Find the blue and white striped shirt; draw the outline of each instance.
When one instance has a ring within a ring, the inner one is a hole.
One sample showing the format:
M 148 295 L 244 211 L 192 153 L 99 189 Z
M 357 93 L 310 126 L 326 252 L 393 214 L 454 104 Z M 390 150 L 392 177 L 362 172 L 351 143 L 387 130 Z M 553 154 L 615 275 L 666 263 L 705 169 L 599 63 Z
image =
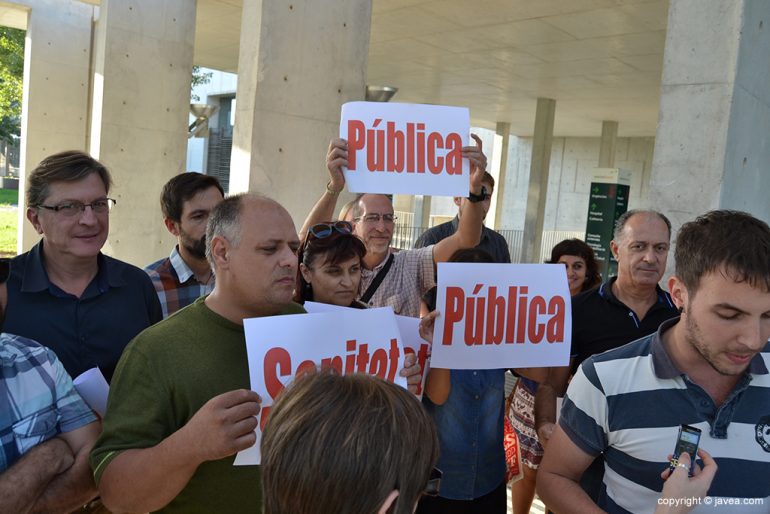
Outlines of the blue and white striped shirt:
M 719 468 L 708 494 L 712 503 L 698 505 L 692 512 L 712 512 L 719 501 L 738 501 L 738 505 L 729 503 L 730 512 L 768 512 L 770 508 L 770 376 L 770 343 L 752 360 L 748 370 L 722 405 L 717 406 L 707 392 L 675 368 L 661 340 L 661 334 L 678 322 L 678 318 L 664 322 L 656 333 L 616 349 L 592 357 L 585 361 L 571 382 L 561 411 L 560 426 L 577 446 L 590 455 L 605 454 L 605 472 L 599 506 L 611 513 L 633 513 L 654 512 L 663 484 L 660 473 L 667 466 L 666 457 L 673 452 L 680 424 L 687 424 L 702 429 L 700 446 L 713 456 Z
M 21 456 L 35 446 L 61 433 L 70 432 L 95 421 L 96 417 L 74 388 L 72 381 L 53 351 L 27 338 L 0 332 L 0 473 L 11 467 Z

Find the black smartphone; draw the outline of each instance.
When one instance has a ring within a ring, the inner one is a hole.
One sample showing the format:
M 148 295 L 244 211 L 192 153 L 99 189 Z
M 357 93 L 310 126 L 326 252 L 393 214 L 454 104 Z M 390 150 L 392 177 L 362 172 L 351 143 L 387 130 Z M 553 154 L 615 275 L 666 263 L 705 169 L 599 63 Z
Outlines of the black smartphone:
M 701 430 L 691 426 L 684 424 L 680 426 L 676 444 L 670 464 L 670 468 L 672 473 L 677 466 L 679 457 L 685 452 L 689 454 L 690 458 L 689 476 L 693 476 L 693 467 L 696 461 L 697 451 L 701 434 Z

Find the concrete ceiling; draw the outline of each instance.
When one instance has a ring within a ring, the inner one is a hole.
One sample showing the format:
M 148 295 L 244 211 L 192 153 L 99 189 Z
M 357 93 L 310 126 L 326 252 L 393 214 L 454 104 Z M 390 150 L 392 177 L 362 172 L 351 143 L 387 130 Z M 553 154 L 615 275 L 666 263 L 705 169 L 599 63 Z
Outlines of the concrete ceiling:
M 621 136 L 654 136 L 657 124 L 660 81 L 669 0 L 373 0 L 368 83 L 400 88 L 393 101 L 469 106 L 474 125 L 493 128 L 498 121 L 511 123 L 511 133 L 522 136 L 532 134 L 537 97 L 556 98 L 555 134 L 575 136 L 599 136 L 602 120 L 617 120 Z M 195 52 L 195 64 L 236 73 L 242 0 L 198 0 Z
M 392 101 L 469 106 L 473 125 L 494 129 L 496 122 L 509 122 L 514 135 L 524 136 L 532 134 L 537 97 L 556 99 L 555 134 L 563 136 L 600 136 L 602 120 L 618 121 L 620 136 L 655 136 L 658 114 L 660 84 L 669 0 L 373 0 L 368 77 L 368 84 L 396 86 L 400 89 Z M 237 73 L 242 0 L 198 0 L 194 63 L 202 66 Z M 97 5 L 100 0 L 82 0 Z

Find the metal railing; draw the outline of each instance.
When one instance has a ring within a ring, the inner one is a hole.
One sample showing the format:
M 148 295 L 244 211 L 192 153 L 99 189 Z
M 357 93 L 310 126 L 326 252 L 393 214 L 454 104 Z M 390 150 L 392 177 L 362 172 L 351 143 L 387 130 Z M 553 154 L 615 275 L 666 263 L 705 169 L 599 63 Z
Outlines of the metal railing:
M 398 222 L 394 228 L 392 246 L 399 249 L 410 249 L 414 247 L 414 243 L 422 233 L 426 231 L 429 227 L 417 227 L 402 223 L 402 213 L 399 213 L 399 218 Z M 584 231 L 544 231 L 542 240 L 541 255 L 539 262 L 544 262 L 549 259 L 552 247 L 563 239 L 574 238 L 584 239 Z M 496 231 L 503 236 L 508 244 L 512 263 L 520 263 L 521 259 L 523 242 L 523 230 L 500 230 Z

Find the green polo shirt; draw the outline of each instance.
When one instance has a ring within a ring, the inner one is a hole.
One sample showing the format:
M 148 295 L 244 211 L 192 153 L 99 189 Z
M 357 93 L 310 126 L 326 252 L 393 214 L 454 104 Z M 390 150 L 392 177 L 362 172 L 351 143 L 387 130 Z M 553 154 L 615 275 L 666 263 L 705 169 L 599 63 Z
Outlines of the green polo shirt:
M 249 388 L 250 382 L 244 331 L 242 326 L 231 322 L 210 310 L 202 297 L 191 305 L 139 334 L 127 347 L 121 358 L 112 381 L 103 431 L 92 452 L 90 460 L 97 485 L 105 468 L 122 450 L 153 447 L 185 425 L 198 410 L 213 397 L 236 389 Z M 256 513 L 261 511 L 260 466 L 233 466 L 234 456 L 226 458 L 201 464 L 186 486 L 172 502 L 158 512 L 194 514 L 199 513 Z M 280 314 L 295 314 L 305 312 L 301 305 L 291 304 Z

